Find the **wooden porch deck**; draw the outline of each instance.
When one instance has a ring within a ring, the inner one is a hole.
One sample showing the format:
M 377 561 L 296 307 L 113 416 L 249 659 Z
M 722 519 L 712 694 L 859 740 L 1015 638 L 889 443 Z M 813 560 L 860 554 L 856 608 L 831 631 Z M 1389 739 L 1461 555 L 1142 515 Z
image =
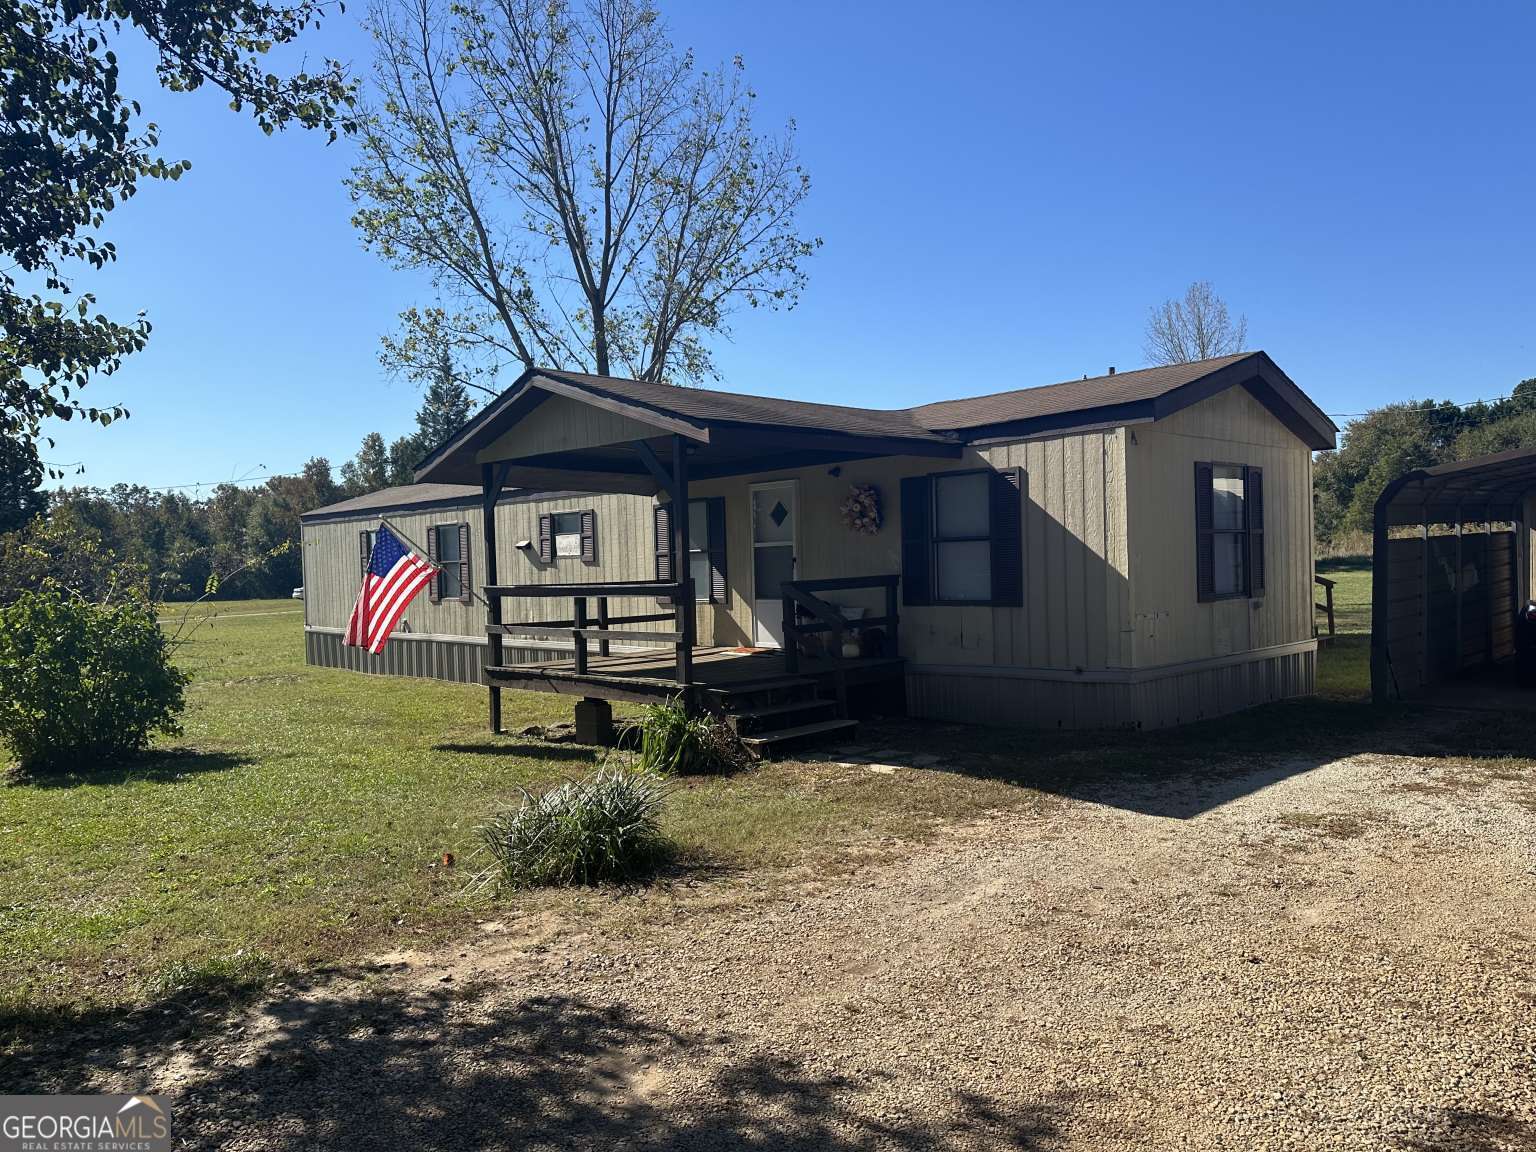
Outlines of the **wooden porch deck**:
M 847 687 L 901 679 L 904 674 L 904 660 L 897 657 L 844 658 L 841 662 L 801 655 L 796 672 L 788 671 L 783 650 L 696 646 L 692 650 L 692 690 L 695 702 L 707 707 L 733 695 L 760 692 L 781 685 L 809 683 L 831 688 L 840 669 Z M 574 660 L 565 660 L 486 667 L 487 682 L 493 686 L 612 700 L 651 701 L 673 697 L 684 691 L 676 678 L 676 655 L 670 647 L 650 651 L 588 657 L 586 672 L 577 672 Z

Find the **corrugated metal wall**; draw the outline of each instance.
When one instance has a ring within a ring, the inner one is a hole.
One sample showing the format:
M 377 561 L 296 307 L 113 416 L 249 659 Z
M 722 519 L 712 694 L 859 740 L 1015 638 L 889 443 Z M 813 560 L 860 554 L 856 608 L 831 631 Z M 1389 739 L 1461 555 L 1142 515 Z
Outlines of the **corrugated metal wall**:
M 1388 541 L 1386 644 L 1395 691 L 1406 695 L 1468 669 L 1512 656 L 1517 569 L 1515 532 L 1501 531 L 1429 535 L 1427 564 L 1423 536 Z
M 340 668 L 369 674 L 431 678 L 471 684 L 482 684 L 487 644 L 472 638 L 432 637 L 406 634 L 393 636 L 382 653 L 375 655 L 359 648 L 342 646 L 342 633 L 336 630 L 307 628 L 305 632 L 306 663 L 319 667 Z M 570 646 L 551 645 L 507 645 L 505 650 L 507 659 L 521 663 L 570 658 Z

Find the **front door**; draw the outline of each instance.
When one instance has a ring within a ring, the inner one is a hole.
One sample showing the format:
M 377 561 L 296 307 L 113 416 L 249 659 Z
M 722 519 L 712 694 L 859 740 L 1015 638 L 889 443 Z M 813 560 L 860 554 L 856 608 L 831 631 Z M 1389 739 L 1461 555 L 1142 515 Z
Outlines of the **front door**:
M 794 480 L 754 485 L 750 488 L 753 553 L 753 598 L 754 644 L 766 647 L 783 647 L 783 631 L 782 582 L 794 579 L 796 560 L 797 488 Z

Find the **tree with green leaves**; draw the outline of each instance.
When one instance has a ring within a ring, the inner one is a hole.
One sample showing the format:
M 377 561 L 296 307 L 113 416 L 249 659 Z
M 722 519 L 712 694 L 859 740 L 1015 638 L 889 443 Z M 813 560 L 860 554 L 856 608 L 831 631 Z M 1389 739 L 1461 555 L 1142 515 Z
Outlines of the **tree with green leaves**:
M 342 465 L 341 472 L 342 487 L 348 496 L 358 496 L 390 486 L 392 473 L 390 455 L 382 436 L 375 431 L 365 435 L 356 456 Z
M 80 391 L 94 376 L 114 372 L 126 356 L 143 347 L 151 329 L 143 313 L 125 323 L 99 313 L 91 293 L 76 293 L 73 280 L 81 270 L 98 269 L 117 258 L 115 246 L 100 236 L 108 213 L 150 179 L 178 179 L 189 165 L 160 156 L 158 126 L 141 120 L 139 103 L 119 88 L 120 72 L 114 44 L 135 33 L 155 50 L 158 81 L 171 91 L 193 91 L 207 84 L 225 90 L 235 111 L 248 107 L 268 134 L 293 123 L 330 133 L 351 130 L 352 87 L 340 63 L 327 60 L 319 70 L 279 77 L 262 66 L 266 53 L 317 24 L 329 0 L 300 0 L 293 4 L 249 0 L 0 0 L 0 176 L 6 192 L 0 203 L 0 432 L 0 440 L 36 440 L 44 418 L 81 418 L 105 424 L 127 414 L 120 406 L 95 407 L 81 402 Z
M 385 363 L 419 379 L 429 374 L 446 346 L 478 387 L 503 367 L 543 366 L 691 383 L 713 375 L 706 339 L 728 332 L 728 317 L 737 306 L 793 306 L 805 281 L 804 263 L 820 242 L 800 235 L 795 218 L 810 189 L 793 147 L 793 124 L 778 138 L 756 132 L 740 59 L 715 71 L 699 71 L 690 54 L 676 52 L 658 13 L 643 0 L 381 0 L 367 22 L 376 43 L 375 81 L 362 132 L 362 158 L 349 181 L 365 243 L 395 267 L 427 270 L 447 305 L 404 312 L 400 331 L 385 341 Z
M 44 477 L 44 468 L 38 456 L 35 444 L 29 440 L 0 437 L 0 534 L 19 529 L 41 514 L 46 509 L 46 498 L 39 489 Z

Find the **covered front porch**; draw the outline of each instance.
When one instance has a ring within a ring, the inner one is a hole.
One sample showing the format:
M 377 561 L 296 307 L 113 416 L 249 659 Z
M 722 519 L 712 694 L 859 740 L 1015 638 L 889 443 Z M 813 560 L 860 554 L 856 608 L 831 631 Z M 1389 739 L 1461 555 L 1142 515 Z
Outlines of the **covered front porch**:
M 839 476 L 841 464 L 887 457 L 960 458 L 959 440 L 920 428 L 905 415 L 758 399 L 605 378 L 531 372 L 422 465 L 417 479 L 459 483 L 477 477 L 487 510 L 507 486 L 561 492 L 626 493 L 656 496 L 651 555 L 654 579 L 500 583 L 494 516 L 484 516 L 490 725 L 500 731 L 503 687 L 552 692 L 589 700 L 681 699 L 690 710 L 723 713 L 744 732 L 792 731 L 847 722 L 852 694 L 878 684 L 901 686 L 900 559 L 891 540 L 863 560 L 834 535 L 835 507 L 818 506 L 807 524 L 796 475 Z M 570 641 L 571 658 L 534 664 L 505 660 L 506 644 L 524 636 Z M 537 611 L 506 612 L 507 603 L 534 601 Z M 701 638 L 700 610 L 710 613 Z

